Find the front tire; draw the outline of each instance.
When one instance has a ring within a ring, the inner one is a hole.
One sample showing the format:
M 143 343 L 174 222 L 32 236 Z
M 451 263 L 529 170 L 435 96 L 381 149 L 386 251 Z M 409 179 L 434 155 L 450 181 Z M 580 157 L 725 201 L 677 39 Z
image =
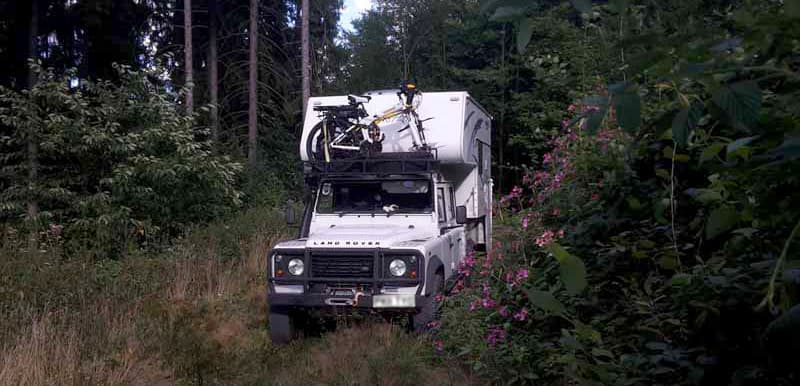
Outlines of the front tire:
M 440 315 L 440 308 L 441 304 L 436 299 L 438 295 L 443 293 L 444 285 L 443 272 L 437 272 L 434 276 L 430 284 L 432 288 L 429 295 L 425 299 L 423 304 L 419 312 L 411 317 L 411 326 L 414 332 L 426 332 L 429 328 L 429 324 L 433 321 L 439 319 Z
M 285 307 L 279 307 L 271 306 L 269 310 L 269 330 L 272 343 L 277 344 L 287 344 L 297 337 L 298 331 L 298 316 L 289 309 Z

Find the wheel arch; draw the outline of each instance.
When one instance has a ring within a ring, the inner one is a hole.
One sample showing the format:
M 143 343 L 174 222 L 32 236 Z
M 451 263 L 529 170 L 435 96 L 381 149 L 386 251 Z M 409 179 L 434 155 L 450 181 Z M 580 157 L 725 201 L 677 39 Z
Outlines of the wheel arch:
M 430 295 L 430 288 L 428 288 L 428 283 L 432 282 L 433 279 L 436 274 L 441 271 L 442 275 L 442 280 L 444 280 L 444 265 L 440 258 L 436 255 L 434 255 L 428 259 L 428 260 L 425 272 L 425 283 L 424 294 L 425 296 Z

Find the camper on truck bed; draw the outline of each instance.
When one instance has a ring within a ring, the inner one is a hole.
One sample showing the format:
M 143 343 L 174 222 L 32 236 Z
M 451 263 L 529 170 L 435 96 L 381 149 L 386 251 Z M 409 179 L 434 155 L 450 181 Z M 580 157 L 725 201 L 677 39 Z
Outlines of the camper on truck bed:
M 286 343 L 296 336 L 310 312 L 315 311 L 325 314 L 346 314 L 354 311 L 409 316 L 411 328 L 422 329 L 436 316 L 438 303 L 434 299 L 454 277 L 457 266 L 469 250 L 490 248 L 492 196 L 491 161 L 491 116 L 465 92 L 433 92 L 420 94 L 410 82 L 398 90 L 346 96 L 313 97 L 309 99 L 300 146 L 306 182 L 305 206 L 298 239 L 278 243 L 268 255 L 268 294 L 271 339 L 277 343 Z

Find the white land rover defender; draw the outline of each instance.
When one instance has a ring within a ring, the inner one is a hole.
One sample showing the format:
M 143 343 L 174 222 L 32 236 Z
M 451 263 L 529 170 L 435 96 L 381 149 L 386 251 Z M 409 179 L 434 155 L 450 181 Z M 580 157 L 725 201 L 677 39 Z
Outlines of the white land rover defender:
M 305 209 L 301 220 L 299 238 L 277 244 L 268 256 L 268 294 L 270 331 L 273 342 L 286 344 L 302 327 L 302 320 L 313 310 L 329 313 L 361 312 L 409 315 L 414 329 L 423 328 L 436 314 L 436 294 L 442 291 L 468 249 L 490 248 L 492 196 L 491 161 L 491 116 L 465 92 L 432 92 L 417 96 L 415 111 L 424 129 L 427 146 L 420 148 L 408 128 L 408 120 L 401 116 L 381 123 L 380 151 L 347 158 L 315 159 L 306 143 L 324 118 L 320 112 L 331 106 L 359 105 L 368 115 L 376 118 L 398 104 L 398 92 L 373 92 L 363 96 L 310 97 L 300 146 L 306 180 Z

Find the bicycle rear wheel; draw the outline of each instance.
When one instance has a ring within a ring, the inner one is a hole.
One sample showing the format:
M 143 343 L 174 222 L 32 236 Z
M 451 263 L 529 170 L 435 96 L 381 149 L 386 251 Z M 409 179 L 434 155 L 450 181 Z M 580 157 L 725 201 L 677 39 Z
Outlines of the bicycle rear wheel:
M 350 131 L 333 121 L 324 122 L 323 121 L 314 126 L 310 132 L 306 141 L 306 151 L 310 162 L 326 162 L 325 152 L 327 151 L 328 155 L 328 160 L 331 161 L 331 168 L 338 170 L 345 169 L 352 164 L 348 162 L 341 162 L 359 156 L 360 150 L 343 149 L 331 147 L 331 142 L 336 138 L 340 138 L 338 144 L 344 146 L 360 148 L 362 141 L 355 137 L 361 134 L 362 125 L 357 125 Z M 326 136 L 322 129 L 327 127 L 327 142 Z

